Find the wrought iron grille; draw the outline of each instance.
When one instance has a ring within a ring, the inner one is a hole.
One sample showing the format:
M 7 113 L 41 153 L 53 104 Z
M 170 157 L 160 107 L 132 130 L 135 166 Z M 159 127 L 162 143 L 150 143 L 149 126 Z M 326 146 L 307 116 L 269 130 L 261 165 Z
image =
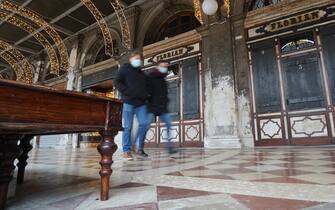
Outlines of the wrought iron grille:
M 270 5 L 279 3 L 284 0 L 250 0 L 249 3 L 249 11 L 254 10 L 265 7 Z

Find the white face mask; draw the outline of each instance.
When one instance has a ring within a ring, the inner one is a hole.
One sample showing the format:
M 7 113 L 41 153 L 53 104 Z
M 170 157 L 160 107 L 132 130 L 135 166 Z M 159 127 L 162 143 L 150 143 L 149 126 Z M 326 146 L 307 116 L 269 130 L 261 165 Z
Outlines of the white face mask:
M 131 60 L 130 64 L 135 68 L 138 68 L 142 66 L 142 60 L 138 59 L 135 59 Z
M 166 67 L 158 67 L 159 72 L 165 74 L 168 72 L 168 68 Z

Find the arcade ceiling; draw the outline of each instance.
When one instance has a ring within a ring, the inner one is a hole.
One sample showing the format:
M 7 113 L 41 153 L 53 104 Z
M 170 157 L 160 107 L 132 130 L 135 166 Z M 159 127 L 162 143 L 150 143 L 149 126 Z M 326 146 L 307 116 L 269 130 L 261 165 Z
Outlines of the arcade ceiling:
M 51 46 L 60 42 L 68 37 L 73 35 L 91 25 L 96 23 L 96 18 L 92 15 L 94 11 L 87 8 L 93 5 L 103 18 L 115 12 L 111 2 L 113 0 L 12 0 L 10 1 L 4 0 L 0 2 L 0 48 L 0 58 L 0 72 L 10 67 L 8 59 L 4 54 L 9 54 L 9 48 L 5 47 L 11 47 L 26 57 L 37 54 L 46 48 L 46 42 L 49 42 Z M 121 7 L 127 7 L 137 1 L 135 0 L 118 0 Z M 32 15 L 28 12 L 33 12 L 43 19 L 45 23 Z M 63 66 L 60 60 L 59 67 Z M 42 26 L 47 30 L 42 30 Z M 47 23 L 49 26 L 42 25 Z
M 36 55 L 43 51 L 46 53 L 50 60 L 50 73 L 57 75 L 67 71 L 69 64 L 69 53 L 63 41 L 67 38 L 76 34 L 93 24 L 98 23 L 105 42 L 106 54 L 111 55 L 113 54 L 112 38 L 106 22 L 104 18 L 116 12 L 122 30 L 123 44 L 128 49 L 131 45 L 129 35 L 129 29 L 127 32 L 127 21 L 123 12 L 125 8 L 133 4 L 138 0 L 0 0 L 0 74 L 8 69 L 14 69 L 17 81 L 21 79 L 25 82 L 31 83 L 33 68 L 26 58 Z M 257 8 L 282 1 L 280 0 L 246 0 L 245 2 L 248 8 Z M 197 18 L 201 18 L 200 5 L 202 0 L 193 0 Z M 221 0 L 228 8 L 230 8 L 231 0 Z M 29 81 L 25 80 L 24 78 L 30 78 Z

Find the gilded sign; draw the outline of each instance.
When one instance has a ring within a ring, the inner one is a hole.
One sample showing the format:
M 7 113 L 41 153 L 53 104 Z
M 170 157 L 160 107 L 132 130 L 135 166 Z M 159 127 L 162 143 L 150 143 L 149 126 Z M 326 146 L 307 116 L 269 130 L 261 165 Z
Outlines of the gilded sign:
M 324 11 L 314 11 L 310 12 L 296 16 L 289 18 L 284 19 L 270 24 L 264 29 L 271 32 L 273 32 L 287 28 L 294 26 L 318 20 L 326 14 L 326 12 Z
M 299 26 L 310 23 L 315 23 L 318 21 L 330 19 L 334 17 L 335 17 L 335 6 L 330 6 L 326 8 L 317 9 L 292 16 L 275 21 L 269 23 L 258 27 L 252 28 L 248 30 L 248 34 L 249 38 L 253 38 L 271 33 L 272 33 Z
M 199 43 L 197 43 L 192 45 L 181 47 L 163 52 L 161 52 L 151 57 L 145 58 L 144 63 L 145 66 L 151 65 L 156 63 L 161 60 L 171 60 L 180 58 L 200 51 L 200 47 Z
M 180 48 L 168 51 L 157 55 L 153 57 L 152 56 L 152 60 L 153 62 L 157 62 L 161 60 L 169 60 L 177 57 L 182 56 L 188 52 L 189 50 L 189 48 L 185 47 L 181 47 L 183 48 Z

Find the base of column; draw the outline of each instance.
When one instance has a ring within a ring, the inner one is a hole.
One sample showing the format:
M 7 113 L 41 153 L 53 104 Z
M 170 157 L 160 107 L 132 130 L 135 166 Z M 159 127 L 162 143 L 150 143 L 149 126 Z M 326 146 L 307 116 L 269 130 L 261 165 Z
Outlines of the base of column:
M 16 192 L 17 180 L 16 178 L 13 178 L 10 182 L 9 184 L 7 198 L 9 199 L 14 197 Z
M 72 145 L 60 145 L 58 144 L 54 146 L 51 148 L 57 149 L 61 149 L 65 150 L 68 149 L 72 149 L 73 148 Z
M 204 146 L 205 148 L 216 149 L 221 149 L 234 148 L 238 149 L 243 147 L 239 138 L 235 136 L 212 136 L 210 137 L 205 137 L 204 142 Z
M 73 138 L 72 134 L 61 134 L 63 135 L 59 135 L 59 140 L 57 144 L 55 145 L 54 146 L 55 149 L 65 149 L 76 148 L 76 145 L 73 145 L 73 141 L 72 143 Z
M 254 139 L 251 137 L 241 137 L 242 146 L 246 148 L 253 148 L 255 147 L 254 143 Z

